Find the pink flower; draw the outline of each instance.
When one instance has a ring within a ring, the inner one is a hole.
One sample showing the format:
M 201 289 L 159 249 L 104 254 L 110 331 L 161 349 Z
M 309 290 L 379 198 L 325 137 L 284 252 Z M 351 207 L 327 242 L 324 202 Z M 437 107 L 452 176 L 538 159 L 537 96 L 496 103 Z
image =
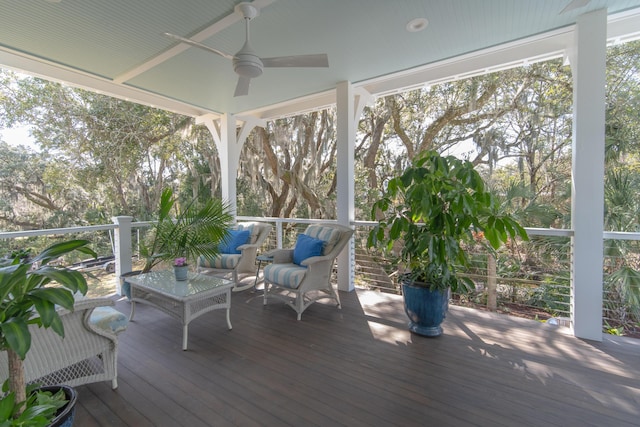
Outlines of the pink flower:
M 175 258 L 174 265 L 177 266 L 185 266 L 187 265 L 187 261 L 185 257 Z

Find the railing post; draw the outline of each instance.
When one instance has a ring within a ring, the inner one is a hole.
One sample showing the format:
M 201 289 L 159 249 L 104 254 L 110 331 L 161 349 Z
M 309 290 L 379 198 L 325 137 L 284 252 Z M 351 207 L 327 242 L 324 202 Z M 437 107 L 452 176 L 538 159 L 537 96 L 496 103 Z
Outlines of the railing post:
M 116 294 L 121 295 L 121 284 L 120 277 L 125 273 L 132 272 L 132 245 L 131 234 L 133 217 L 129 216 L 120 216 L 111 218 L 117 226 L 114 231 L 114 252 L 116 267 L 115 271 L 116 281 Z
M 276 246 L 279 250 L 283 248 L 283 229 L 282 222 L 278 221 L 276 223 Z

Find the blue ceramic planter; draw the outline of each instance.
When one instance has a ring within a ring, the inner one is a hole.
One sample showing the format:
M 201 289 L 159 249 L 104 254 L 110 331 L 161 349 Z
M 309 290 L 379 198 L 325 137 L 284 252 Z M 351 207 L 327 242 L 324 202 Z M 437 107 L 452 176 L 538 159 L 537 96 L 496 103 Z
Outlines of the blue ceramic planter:
M 188 267 L 186 266 L 174 266 L 174 271 L 176 280 L 179 281 L 186 281 L 188 277 Z
M 74 423 L 76 405 L 77 401 L 77 394 L 74 388 L 66 385 L 60 385 L 58 386 L 46 386 L 40 387 L 40 390 L 45 391 L 49 391 L 55 394 L 61 388 L 64 392 L 68 403 L 62 408 L 58 412 L 55 417 L 47 427 L 72 427 Z
M 448 308 L 449 292 L 437 290 L 431 291 L 428 286 L 416 286 L 411 282 L 402 282 L 405 307 L 405 311 L 410 320 L 409 327 L 410 331 L 420 335 L 431 337 L 441 336 L 442 332 L 441 324 L 445 318 Z

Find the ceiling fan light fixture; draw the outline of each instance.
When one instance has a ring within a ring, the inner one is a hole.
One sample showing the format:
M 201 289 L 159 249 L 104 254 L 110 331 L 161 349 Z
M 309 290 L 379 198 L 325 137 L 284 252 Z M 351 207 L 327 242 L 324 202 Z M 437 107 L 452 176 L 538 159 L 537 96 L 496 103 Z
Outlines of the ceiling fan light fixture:
M 238 62 L 234 62 L 234 71 L 239 75 L 245 77 L 254 78 L 260 76 L 263 72 L 262 68 L 259 67 L 254 64 L 241 61 L 236 61 Z
M 428 20 L 425 18 L 417 18 L 408 22 L 405 27 L 408 32 L 419 32 L 425 30 L 428 25 Z

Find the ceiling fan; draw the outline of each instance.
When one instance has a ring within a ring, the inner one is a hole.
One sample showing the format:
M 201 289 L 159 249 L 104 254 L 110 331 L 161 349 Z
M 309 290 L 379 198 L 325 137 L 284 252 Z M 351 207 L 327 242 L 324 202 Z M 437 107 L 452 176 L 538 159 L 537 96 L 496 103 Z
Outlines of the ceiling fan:
M 221 56 L 232 61 L 234 71 L 239 77 L 234 94 L 235 97 L 248 94 L 251 79 L 260 76 L 263 72 L 263 68 L 280 67 L 328 67 L 328 56 L 325 54 L 318 54 L 261 58 L 255 53 L 250 44 L 250 21 L 258 15 L 258 11 L 251 3 L 243 2 L 236 5 L 234 11 L 245 19 L 246 39 L 244 44 L 240 50 L 234 55 L 229 54 L 190 39 L 169 33 L 164 33 L 163 35 L 186 44 L 203 49 Z

